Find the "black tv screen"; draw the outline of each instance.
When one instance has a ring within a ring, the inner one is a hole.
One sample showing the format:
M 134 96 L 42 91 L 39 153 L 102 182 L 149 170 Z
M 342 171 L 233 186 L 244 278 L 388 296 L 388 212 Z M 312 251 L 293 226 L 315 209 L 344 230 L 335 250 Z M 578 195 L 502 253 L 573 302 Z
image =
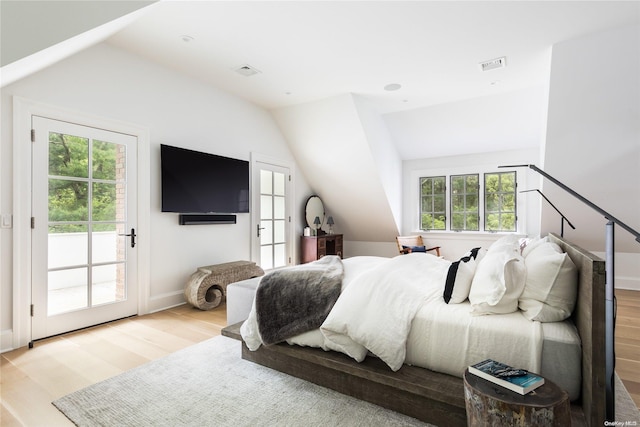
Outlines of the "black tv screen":
M 249 212 L 249 162 L 245 161 L 161 144 L 161 168 L 162 212 L 195 213 L 242 213 Z

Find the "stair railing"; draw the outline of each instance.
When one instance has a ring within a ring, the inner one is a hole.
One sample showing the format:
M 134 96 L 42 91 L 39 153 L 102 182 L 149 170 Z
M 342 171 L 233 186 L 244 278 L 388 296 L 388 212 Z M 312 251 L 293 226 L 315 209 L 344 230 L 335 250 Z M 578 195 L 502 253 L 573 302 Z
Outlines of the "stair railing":
M 636 241 L 640 243 L 640 233 L 613 216 L 608 212 L 596 205 L 538 167 L 532 164 L 523 165 L 497 166 L 501 168 L 507 168 L 528 167 L 541 175 L 604 216 L 607 221 L 605 228 L 606 233 L 605 250 L 605 345 L 605 373 L 606 385 L 605 396 L 606 404 L 605 413 L 606 421 L 615 422 L 615 395 L 614 391 L 615 371 L 615 302 L 614 269 L 615 265 L 614 234 L 614 225 L 618 225 L 633 235 Z

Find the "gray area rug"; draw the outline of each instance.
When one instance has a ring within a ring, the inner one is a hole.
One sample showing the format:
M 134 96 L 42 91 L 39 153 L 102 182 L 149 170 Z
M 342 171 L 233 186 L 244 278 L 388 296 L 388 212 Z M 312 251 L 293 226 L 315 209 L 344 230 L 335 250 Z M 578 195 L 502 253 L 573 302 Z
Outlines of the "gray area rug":
M 65 396 L 52 403 L 77 426 L 235 426 L 423 426 L 429 425 L 415 419 L 316 385 L 241 359 L 239 341 L 222 336 L 218 336 Z M 616 374 L 616 420 L 623 422 L 640 422 L 640 413 Z
M 616 420 L 624 425 L 640 425 L 640 410 L 632 399 L 616 372 L 615 377 L 614 391 L 615 393 L 615 408 L 614 413 Z
M 241 359 L 240 342 L 223 336 L 218 336 L 65 396 L 52 403 L 78 426 L 306 426 L 426 426 L 418 420 L 342 394 Z

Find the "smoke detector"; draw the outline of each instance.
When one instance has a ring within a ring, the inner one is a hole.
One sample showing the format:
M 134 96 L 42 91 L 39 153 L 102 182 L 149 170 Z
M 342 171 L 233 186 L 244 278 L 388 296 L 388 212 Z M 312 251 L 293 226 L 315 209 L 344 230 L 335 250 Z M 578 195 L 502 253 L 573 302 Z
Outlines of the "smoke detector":
M 260 71 L 246 64 L 244 64 L 237 68 L 236 69 L 235 71 L 240 74 L 247 77 L 260 73 Z
M 482 62 L 479 65 L 481 71 L 487 71 L 506 67 L 506 57 L 502 57 L 498 58 Z

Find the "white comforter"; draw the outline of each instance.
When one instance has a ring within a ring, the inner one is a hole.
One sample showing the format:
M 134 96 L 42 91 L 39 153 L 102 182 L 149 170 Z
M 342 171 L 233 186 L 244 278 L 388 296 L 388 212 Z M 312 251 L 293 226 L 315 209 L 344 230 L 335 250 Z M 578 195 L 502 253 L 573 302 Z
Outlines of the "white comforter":
M 342 352 L 361 362 L 369 352 L 381 358 L 394 372 L 407 363 L 460 376 L 468 364 L 493 356 L 492 349 L 500 348 L 495 358 L 512 365 L 539 372 L 542 347 L 542 336 L 540 323 L 526 320 L 519 312 L 508 315 L 471 316 L 465 304 L 445 304 L 442 298 L 445 280 L 450 262 L 429 254 L 417 253 L 392 258 L 366 257 L 344 259 L 344 277 L 341 295 L 320 329 L 308 332 L 287 340 L 289 344 L 318 347 Z M 250 350 L 256 350 L 262 344 L 255 316 L 254 308 L 240 329 L 243 339 Z M 510 344 L 504 345 L 505 334 L 510 336 Z
M 450 262 L 434 256 L 416 253 L 392 258 L 359 276 L 345 288 L 320 329 L 326 339 L 328 348 L 340 351 L 359 361 L 363 360 L 369 351 L 383 360 L 392 370 L 397 371 L 403 364 L 406 353 L 406 341 L 410 331 L 413 319 L 420 308 L 426 301 L 442 298 L 442 290 Z

